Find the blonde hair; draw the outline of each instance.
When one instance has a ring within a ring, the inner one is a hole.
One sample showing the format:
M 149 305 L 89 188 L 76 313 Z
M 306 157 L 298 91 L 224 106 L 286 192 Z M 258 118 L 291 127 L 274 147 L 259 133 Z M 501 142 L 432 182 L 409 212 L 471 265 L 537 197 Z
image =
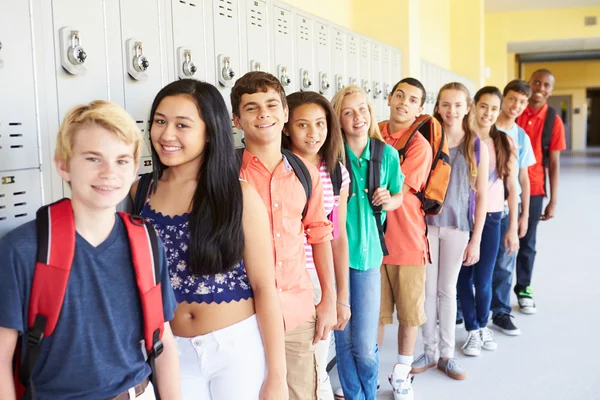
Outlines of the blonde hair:
M 375 139 L 382 141 L 384 141 L 379 129 L 377 120 L 372 107 L 369 97 L 363 89 L 358 86 L 354 85 L 349 85 L 340 90 L 333 98 L 332 101 L 333 108 L 338 119 L 339 120 L 341 116 L 343 99 L 347 96 L 354 94 L 359 93 L 363 95 L 368 106 L 369 111 L 371 119 L 371 123 L 368 132 L 369 137 Z
M 85 105 L 79 105 L 74 107 L 68 111 L 62 122 L 57 135 L 57 141 L 54 159 L 67 165 L 72 156 L 74 143 L 76 134 L 83 127 L 91 125 L 96 125 L 114 133 L 117 138 L 128 144 L 134 144 L 134 158 L 136 165 L 139 163 L 141 155 L 143 142 L 142 134 L 135 121 L 123 108 L 116 104 L 105 100 L 97 100 Z

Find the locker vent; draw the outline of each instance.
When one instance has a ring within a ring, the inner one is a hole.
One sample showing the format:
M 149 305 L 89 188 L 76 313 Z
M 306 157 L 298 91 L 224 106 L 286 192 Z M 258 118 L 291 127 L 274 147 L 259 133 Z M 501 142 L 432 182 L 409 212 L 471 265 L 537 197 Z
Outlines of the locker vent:
M 262 11 L 260 11 L 259 2 L 257 1 L 252 1 L 253 5 L 251 9 L 250 17 L 250 21 L 252 25 L 263 28 L 264 24 L 264 16 Z
M 219 0 L 219 15 L 225 18 L 229 18 L 233 19 L 234 15 L 233 5 L 233 1 L 231 0 Z
M 336 34 L 335 43 L 335 47 L 336 51 L 343 51 L 343 39 L 341 35 L 341 32 L 337 32 Z
M 300 40 L 310 41 L 310 33 L 308 25 L 306 19 L 302 18 L 301 17 L 301 22 L 299 25 L 299 34 Z
M 319 45 L 321 45 L 327 47 L 328 45 L 328 37 L 326 28 L 322 25 L 320 25 L 319 36 L 318 41 Z
M 357 47 L 356 38 L 354 37 L 350 37 L 349 44 L 349 53 L 352 55 L 356 55 L 357 53 Z
M 361 58 L 368 59 L 369 57 L 368 50 L 368 46 L 367 42 L 362 42 L 361 45 Z
M 191 2 L 187 2 L 182 0 L 179 0 L 179 3 L 184 4 L 184 5 L 189 4 L 189 6 L 194 7 L 196 7 L 196 4 Z
M 284 35 L 288 35 L 289 33 L 289 21 L 288 17 L 284 11 L 283 10 L 279 12 L 279 14 L 277 18 L 277 32 Z
M 389 63 L 390 59 L 389 52 L 387 49 L 384 49 L 383 52 L 383 62 L 384 64 Z
M 372 57 L 373 61 L 379 61 L 380 59 L 380 53 L 379 48 L 378 46 L 374 46 L 373 50 L 373 54 Z

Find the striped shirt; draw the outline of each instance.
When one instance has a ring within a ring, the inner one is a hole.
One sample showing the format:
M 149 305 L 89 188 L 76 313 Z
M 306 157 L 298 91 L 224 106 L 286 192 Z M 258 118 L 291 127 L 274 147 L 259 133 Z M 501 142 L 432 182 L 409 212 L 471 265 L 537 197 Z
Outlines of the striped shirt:
M 330 175 L 324 162 L 321 162 L 319 168 L 323 190 L 325 215 L 329 215 L 332 211 L 335 205 L 339 205 L 340 200 L 340 196 L 334 196 L 333 186 Z M 305 243 L 306 263 L 307 269 L 315 269 L 312 251 L 312 245 L 308 244 L 305 237 Z M 348 172 L 344 165 L 340 163 L 342 174 L 342 183 L 341 190 L 347 190 L 350 183 L 350 177 Z

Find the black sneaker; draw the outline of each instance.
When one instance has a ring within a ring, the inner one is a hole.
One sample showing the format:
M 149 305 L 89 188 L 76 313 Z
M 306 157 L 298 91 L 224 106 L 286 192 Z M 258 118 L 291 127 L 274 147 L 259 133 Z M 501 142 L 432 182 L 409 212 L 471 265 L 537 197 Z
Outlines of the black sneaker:
M 511 319 L 514 318 L 512 315 L 505 313 L 501 313 L 494 316 L 493 319 L 493 324 L 496 328 L 502 332 L 507 335 L 514 336 L 520 335 L 521 331 L 514 325 Z

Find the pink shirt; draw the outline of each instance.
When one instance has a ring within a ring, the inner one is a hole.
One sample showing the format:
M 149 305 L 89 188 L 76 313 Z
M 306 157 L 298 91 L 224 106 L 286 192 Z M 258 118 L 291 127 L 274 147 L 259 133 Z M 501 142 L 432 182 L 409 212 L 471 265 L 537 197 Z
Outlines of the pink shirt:
M 484 140 L 484 142 L 487 146 L 489 157 L 489 174 L 488 187 L 487 212 L 502 212 L 504 209 L 505 198 L 504 197 L 504 181 L 498 177 L 496 165 L 497 161 L 496 153 L 492 137 Z M 507 137 L 510 143 L 512 151 L 516 152 L 516 147 L 513 139 L 508 136 Z M 518 167 L 513 166 L 513 169 Z
M 319 168 L 323 190 L 325 215 L 329 215 L 333 209 L 335 204 L 339 206 L 340 196 L 334 196 L 333 187 L 330 175 L 327 170 L 326 164 L 322 162 Z M 305 237 L 305 241 L 306 265 L 307 269 L 315 269 L 312 250 L 312 245 L 308 244 Z M 341 190 L 347 190 L 350 183 L 350 177 L 348 172 L 344 165 L 340 163 L 342 175 L 342 183 Z

